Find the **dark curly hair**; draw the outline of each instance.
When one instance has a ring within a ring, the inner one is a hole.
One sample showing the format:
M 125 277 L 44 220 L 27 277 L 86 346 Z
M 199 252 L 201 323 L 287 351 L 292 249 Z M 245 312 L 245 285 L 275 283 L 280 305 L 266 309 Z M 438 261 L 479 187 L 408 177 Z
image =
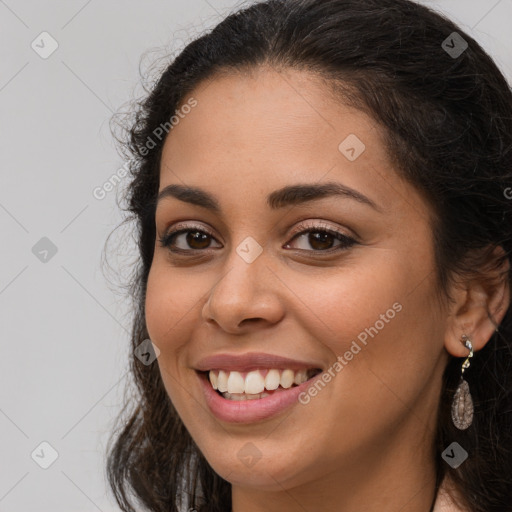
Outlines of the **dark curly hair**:
M 155 137 L 155 129 L 166 124 L 197 85 L 224 72 L 237 72 L 268 64 L 276 69 L 293 68 L 317 73 L 341 100 L 370 115 L 383 130 L 389 156 L 400 175 L 426 196 L 434 214 L 436 273 L 441 298 L 448 300 L 449 283 L 477 272 L 497 246 L 503 249 L 494 269 L 509 263 L 512 246 L 512 201 L 506 192 L 512 185 L 512 94 L 508 83 L 491 58 L 474 39 L 445 17 L 410 0 L 267 0 L 248 6 L 226 17 L 221 23 L 186 46 L 169 64 L 133 112 L 123 140 L 125 154 L 129 154 L 130 182 L 126 199 L 127 220 L 134 221 L 140 258 L 129 284 L 135 306 L 131 338 L 132 352 L 148 335 L 145 322 L 145 291 L 155 243 L 155 202 L 159 186 L 160 157 L 165 137 Z M 122 510 L 133 512 L 137 506 L 156 512 L 178 511 L 186 507 L 213 512 L 231 511 L 231 485 L 214 472 L 190 436 L 166 393 L 157 364 L 146 366 L 133 356 L 129 365 L 138 391 L 131 397 L 119 419 L 120 425 L 109 441 L 107 472 L 111 488 Z M 451 357 L 444 373 L 435 440 L 437 487 L 447 473 L 455 485 L 460 505 L 473 512 L 512 512 L 512 315 L 510 306 L 499 324 L 495 333 L 473 360 L 467 377 L 474 400 L 475 414 L 472 427 L 462 432 L 451 425 L 450 406 L 460 377 L 461 359 Z M 461 466 L 454 470 L 441 460 L 441 452 L 455 440 L 471 454 Z M 456 31 L 469 45 L 460 55 L 450 54 L 443 42 Z M 500 274 L 510 287 L 510 269 Z M 147 151 L 148 139 L 152 137 L 155 147 Z

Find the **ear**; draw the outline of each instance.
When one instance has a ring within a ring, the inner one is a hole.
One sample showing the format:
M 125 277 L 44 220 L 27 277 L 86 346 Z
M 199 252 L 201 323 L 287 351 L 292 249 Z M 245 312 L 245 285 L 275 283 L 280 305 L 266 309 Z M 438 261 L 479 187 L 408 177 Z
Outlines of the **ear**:
M 510 262 L 506 258 L 502 265 L 497 268 L 498 258 L 505 255 L 503 248 L 499 246 L 491 252 L 487 251 L 488 256 L 479 266 L 478 273 L 453 286 L 451 294 L 454 301 L 450 306 L 445 334 L 445 347 L 448 352 L 455 357 L 464 357 L 468 356 L 468 350 L 461 341 L 462 334 L 466 334 L 471 340 L 474 351 L 482 349 L 497 329 L 510 305 L 510 293 L 509 276 Z

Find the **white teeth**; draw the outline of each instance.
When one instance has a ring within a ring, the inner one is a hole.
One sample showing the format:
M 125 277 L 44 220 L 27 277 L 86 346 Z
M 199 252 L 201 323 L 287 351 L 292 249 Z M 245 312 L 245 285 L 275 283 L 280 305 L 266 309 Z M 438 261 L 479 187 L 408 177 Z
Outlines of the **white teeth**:
M 288 369 L 281 370 L 277 369 L 268 369 L 265 379 L 259 370 L 254 370 L 247 373 L 245 379 L 240 371 L 226 371 L 222 370 L 218 371 L 211 370 L 209 373 L 209 380 L 213 388 L 232 400 L 255 399 L 269 395 L 263 391 L 273 391 L 280 388 L 288 389 L 294 385 L 299 385 L 305 382 L 318 371 L 314 369 L 305 370 L 307 369 L 296 370 Z
M 239 372 L 235 371 L 231 371 L 228 378 L 227 385 L 227 390 L 230 394 L 237 393 L 245 393 L 245 384 L 244 380 L 242 376 Z
M 270 369 L 272 370 L 269 370 L 265 378 L 264 384 L 266 389 L 269 390 L 274 390 L 278 388 L 280 383 L 280 375 L 279 370 L 275 369 Z
M 263 392 L 265 388 L 264 382 L 265 382 L 260 372 L 256 370 L 257 371 L 252 371 L 248 373 L 245 379 L 245 388 L 244 392 L 247 394 L 258 394 Z
M 210 376 L 209 374 L 210 380 L 210 384 L 211 384 L 213 389 L 217 389 L 217 376 L 214 372 L 210 372 Z
M 286 389 L 291 387 L 294 382 L 294 379 L 295 375 L 293 370 L 289 369 L 284 369 L 281 375 L 280 384 L 282 387 Z
M 297 385 L 299 385 L 308 380 L 307 373 L 307 371 L 305 370 L 299 370 L 299 371 L 295 373 L 294 382 Z
M 228 375 L 225 371 L 221 370 L 218 375 L 217 382 L 218 390 L 221 392 L 227 392 L 228 390 L 228 385 L 227 387 L 228 379 Z M 214 372 L 210 372 L 210 374 L 212 373 Z

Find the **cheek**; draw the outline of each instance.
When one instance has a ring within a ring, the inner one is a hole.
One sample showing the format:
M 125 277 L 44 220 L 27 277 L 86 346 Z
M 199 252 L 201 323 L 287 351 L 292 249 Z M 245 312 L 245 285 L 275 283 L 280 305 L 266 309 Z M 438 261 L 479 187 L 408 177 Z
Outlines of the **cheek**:
M 406 402 L 412 403 L 431 373 L 442 347 L 442 324 L 434 307 L 436 299 L 433 277 L 428 277 L 430 270 L 428 256 L 421 265 L 412 264 L 415 258 L 399 257 L 397 251 L 380 251 L 378 257 L 369 262 L 359 261 L 360 265 L 331 274 L 318 274 L 318 278 L 295 276 L 291 289 L 297 297 L 301 297 L 301 309 L 296 310 L 293 320 L 301 324 L 302 331 L 314 334 L 314 338 L 326 347 L 331 355 L 333 363 L 341 357 L 341 364 L 334 373 L 343 377 L 334 379 L 333 388 L 344 394 L 348 392 L 369 404 L 378 402 L 390 387 Z
M 174 272 L 163 262 L 156 257 L 149 272 L 146 292 L 145 309 L 145 316 L 147 329 L 150 339 L 160 349 L 160 354 L 157 360 L 162 380 L 168 394 L 175 407 L 180 411 L 184 408 L 183 399 L 183 385 L 188 371 L 184 357 L 187 345 L 192 338 L 194 331 L 197 327 L 200 314 L 200 300 L 207 290 L 201 290 L 199 280 L 179 272 Z
M 315 276 L 295 275 L 290 281 L 290 288 L 301 301 L 296 301 L 303 308 L 295 310 L 294 321 L 300 323 L 306 332 L 314 332 L 317 339 L 327 345 L 334 353 L 339 355 L 348 350 L 351 340 L 369 337 L 367 330 L 377 323 L 377 331 L 384 332 L 390 324 L 397 322 L 402 304 L 410 277 L 403 272 L 388 265 L 383 268 L 374 262 L 371 266 L 354 267 L 349 270 L 343 269 Z
M 200 279 L 194 279 L 191 275 L 174 272 L 156 259 L 153 263 L 149 273 L 146 292 L 145 311 L 146 325 L 151 339 L 163 352 L 176 348 L 187 341 L 184 335 L 193 320 L 197 325 L 197 310 L 201 298 L 206 292 L 206 287 L 200 283 Z

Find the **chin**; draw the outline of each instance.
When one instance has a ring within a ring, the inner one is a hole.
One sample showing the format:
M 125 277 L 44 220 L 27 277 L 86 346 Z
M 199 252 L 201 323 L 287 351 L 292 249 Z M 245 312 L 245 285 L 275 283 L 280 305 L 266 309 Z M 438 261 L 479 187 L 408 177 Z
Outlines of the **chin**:
M 251 487 L 263 491 L 281 491 L 285 488 L 290 488 L 305 482 L 300 475 L 310 474 L 306 467 L 297 466 L 297 456 L 287 457 L 291 453 L 285 449 L 282 453 L 275 450 L 269 450 L 270 455 L 266 456 L 262 453 L 260 457 L 255 449 L 256 443 L 248 442 L 231 452 L 207 458 L 208 462 L 219 476 L 233 485 L 244 487 Z

